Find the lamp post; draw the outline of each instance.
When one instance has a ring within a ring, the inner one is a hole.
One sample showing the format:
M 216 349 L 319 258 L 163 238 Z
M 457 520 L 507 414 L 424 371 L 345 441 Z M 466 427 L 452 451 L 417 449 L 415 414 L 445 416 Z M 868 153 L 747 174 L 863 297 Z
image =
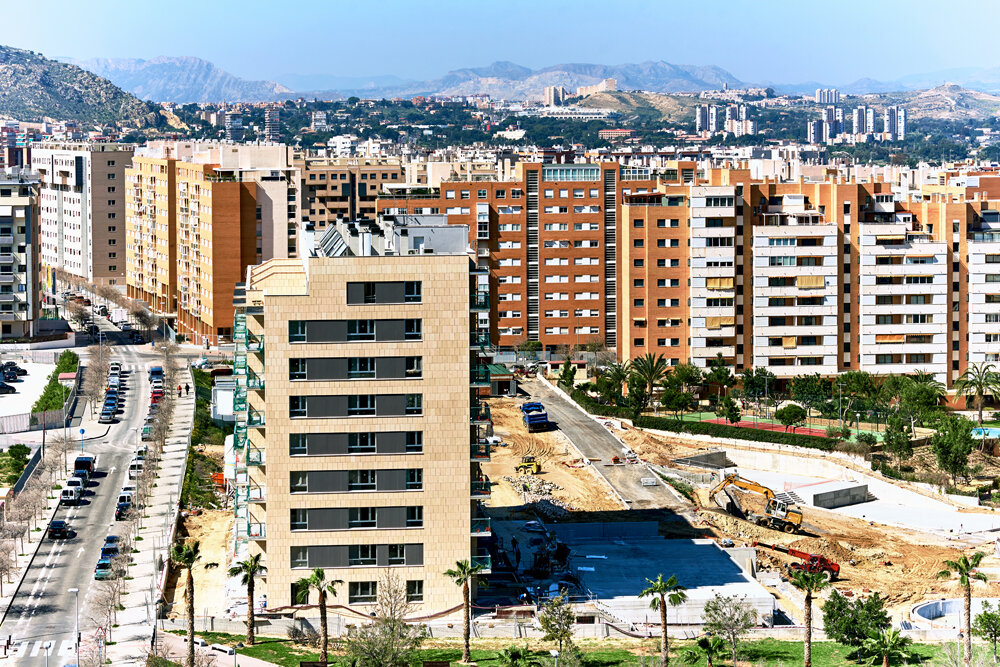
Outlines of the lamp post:
M 80 663 L 80 647 L 79 624 L 79 588 L 70 588 L 66 591 L 75 595 L 75 634 L 74 641 L 76 646 L 77 662 L 78 666 Z
M 856 414 L 855 412 L 856 422 L 856 439 L 860 434 L 860 414 L 858 411 Z
M 48 667 L 49 663 L 49 656 L 50 650 L 53 644 L 53 641 L 46 641 L 43 645 L 43 649 L 45 652 L 45 663 L 46 667 Z

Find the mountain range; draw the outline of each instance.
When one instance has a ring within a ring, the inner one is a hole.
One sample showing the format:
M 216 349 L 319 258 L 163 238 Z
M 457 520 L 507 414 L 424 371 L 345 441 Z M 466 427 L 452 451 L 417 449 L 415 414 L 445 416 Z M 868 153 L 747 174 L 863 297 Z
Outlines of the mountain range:
M 39 120 L 47 117 L 60 120 L 74 120 L 88 125 L 113 123 L 129 127 L 145 127 L 161 124 L 163 120 L 156 107 L 122 90 L 107 80 L 77 66 L 49 59 L 36 52 L 0 45 L 0 116 L 23 120 Z

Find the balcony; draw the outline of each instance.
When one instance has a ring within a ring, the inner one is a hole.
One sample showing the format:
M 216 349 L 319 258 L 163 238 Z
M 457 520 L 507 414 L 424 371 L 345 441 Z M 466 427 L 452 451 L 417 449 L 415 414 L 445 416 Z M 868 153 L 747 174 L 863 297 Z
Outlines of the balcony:
M 250 466 L 262 466 L 266 465 L 266 451 L 258 448 L 249 448 L 247 455 L 247 464 Z
M 258 540 L 266 540 L 266 523 L 252 522 L 247 524 L 247 535 L 249 539 Z
M 258 375 L 248 368 L 247 373 L 247 387 L 252 390 L 263 391 L 265 387 L 265 383 L 264 378 Z
M 247 369 L 247 363 L 245 355 L 240 354 L 236 354 L 234 361 L 234 375 L 246 375 Z
M 471 565 L 474 567 L 478 566 L 481 567 L 481 574 L 487 574 L 491 573 L 491 555 L 484 553 L 471 557 Z
M 473 480 L 471 483 L 471 497 L 475 499 L 489 498 L 491 494 L 491 483 L 489 479 L 484 477 L 480 480 Z
M 489 461 L 491 458 L 491 445 L 485 441 L 478 441 L 470 445 L 470 460 L 476 462 Z
M 257 335 L 248 333 L 246 339 L 246 348 L 248 352 L 255 353 L 262 353 L 264 350 L 264 335 Z
M 259 503 L 266 502 L 266 487 L 256 486 L 248 486 L 245 491 L 245 498 L 248 502 Z
M 237 423 L 234 430 L 234 443 L 236 448 L 241 448 L 247 445 L 247 425 Z
M 252 408 L 249 410 L 247 422 L 248 426 L 260 428 L 265 427 L 265 414 Z
M 473 425 L 483 425 L 491 422 L 491 415 L 489 405 L 477 402 L 473 402 L 470 407 L 470 423 Z
M 234 399 L 233 408 L 235 413 L 242 413 L 247 411 L 247 400 L 246 393 L 238 387 L 236 392 L 234 394 Z
M 14 237 L 8 234 L 0 235 L 0 245 L 13 245 L 14 241 Z
M 470 310 L 473 312 L 488 312 L 490 308 L 489 292 L 480 291 L 479 292 L 475 292 L 470 295 Z
M 8 273 L 0 274 L 0 284 L 13 284 L 16 280 L 16 274 Z
M 471 366 L 470 373 L 470 387 L 490 387 L 490 374 L 488 366 L 481 365 Z
M 473 517 L 471 523 L 471 536 L 480 537 L 488 537 L 492 534 L 491 529 L 491 519 L 487 517 Z
M 11 253 L 0 253 L 0 264 L 11 264 L 17 262 L 15 255 Z
M 19 301 L 18 297 L 12 293 L 0 293 L 0 303 L 14 303 Z
M 470 350 L 475 348 L 493 355 L 494 351 L 489 333 L 474 332 L 470 334 Z

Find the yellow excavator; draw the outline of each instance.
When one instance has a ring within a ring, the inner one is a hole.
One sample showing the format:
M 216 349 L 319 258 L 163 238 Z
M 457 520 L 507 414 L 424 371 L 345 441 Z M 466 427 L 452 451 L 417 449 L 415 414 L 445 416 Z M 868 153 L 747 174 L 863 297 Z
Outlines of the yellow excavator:
M 801 511 L 789 507 L 787 503 L 777 499 L 774 492 L 767 487 L 755 482 L 742 478 L 737 474 L 729 474 L 710 491 L 710 498 L 714 500 L 716 495 L 731 486 L 763 495 L 768 500 L 763 514 L 758 514 L 745 512 L 736 497 L 727 493 L 728 503 L 727 509 L 730 513 L 759 525 L 788 533 L 794 533 L 800 531 L 803 518 Z
M 540 473 L 542 469 L 540 464 L 534 456 L 527 455 L 522 457 L 520 464 L 515 466 L 515 472 L 521 474 L 527 474 L 536 475 Z

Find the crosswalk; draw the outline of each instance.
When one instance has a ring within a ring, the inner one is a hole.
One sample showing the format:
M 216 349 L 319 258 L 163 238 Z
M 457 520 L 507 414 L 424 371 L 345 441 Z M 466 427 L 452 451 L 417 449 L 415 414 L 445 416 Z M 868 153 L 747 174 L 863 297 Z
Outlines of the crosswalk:
M 18 658 L 46 656 L 52 657 L 69 658 L 75 658 L 76 654 L 76 649 L 74 641 L 70 639 L 52 642 L 44 641 L 26 641 L 15 644 L 8 657 Z

